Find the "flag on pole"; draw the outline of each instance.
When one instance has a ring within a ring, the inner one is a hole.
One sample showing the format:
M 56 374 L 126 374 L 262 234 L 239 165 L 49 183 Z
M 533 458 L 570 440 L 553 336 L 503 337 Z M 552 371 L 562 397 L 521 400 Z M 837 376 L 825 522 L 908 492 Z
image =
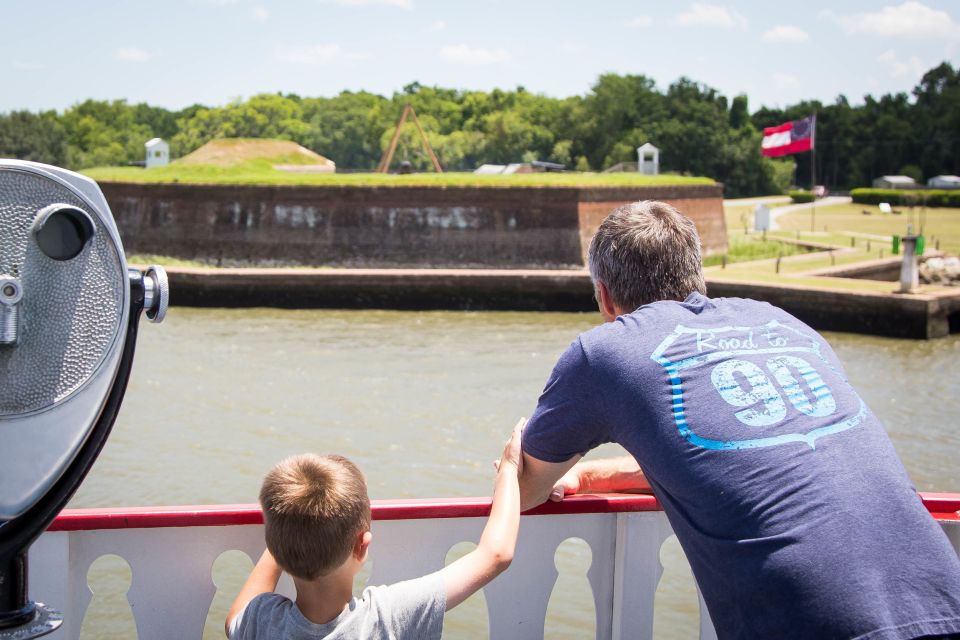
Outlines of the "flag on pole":
M 793 121 L 774 127 L 765 128 L 761 146 L 762 155 L 768 157 L 775 157 L 812 150 L 814 146 L 816 115 Z

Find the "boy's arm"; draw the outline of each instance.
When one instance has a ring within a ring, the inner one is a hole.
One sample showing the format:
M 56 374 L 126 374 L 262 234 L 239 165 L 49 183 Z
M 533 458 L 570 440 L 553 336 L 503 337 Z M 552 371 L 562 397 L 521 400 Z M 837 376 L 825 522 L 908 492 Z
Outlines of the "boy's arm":
M 575 476 L 570 476 L 576 468 L 575 464 L 582 456 L 576 455 L 564 462 L 558 463 L 543 461 L 525 452 L 522 455 L 522 472 L 519 479 L 519 483 L 521 499 L 521 510 L 525 511 L 544 503 L 548 498 L 556 500 L 553 496 L 564 481 L 571 485 Z
M 268 550 L 265 550 L 231 606 L 225 622 L 225 632 L 230 638 L 230 627 L 234 619 L 247 605 L 253 598 L 262 593 L 271 592 L 275 589 L 280 577 L 282 570 L 277 564 Z
M 516 425 L 499 462 L 490 514 L 477 548 L 465 556 L 445 567 L 441 572 L 446 594 L 446 611 L 454 608 L 505 570 L 511 563 L 515 549 L 519 526 L 520 500 L 518 481 L 519 469 L 521 464 L 520 435 L 526 421 L 522 418 Z

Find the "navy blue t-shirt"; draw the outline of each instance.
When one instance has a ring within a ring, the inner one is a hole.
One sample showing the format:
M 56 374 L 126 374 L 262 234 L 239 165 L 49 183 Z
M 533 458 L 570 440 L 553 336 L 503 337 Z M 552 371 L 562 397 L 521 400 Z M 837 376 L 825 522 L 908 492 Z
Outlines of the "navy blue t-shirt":
M 960 633 L 960 562 L 943 532 L 919 500 L 882 426 L 849 384 L 839 360 L 822 337 L 791 315 L 766 303 L 734 298 L 709 299 L 694 293 L 683 303 L 668 301 L 653 303 L 580 335 L 559 359 L 523 435 L 523 451 L 543 461 L 563 462 L 605 442 L 618 442 L 637 459 L 687 555 L 720 638 L 911 638 L 928 634 Z

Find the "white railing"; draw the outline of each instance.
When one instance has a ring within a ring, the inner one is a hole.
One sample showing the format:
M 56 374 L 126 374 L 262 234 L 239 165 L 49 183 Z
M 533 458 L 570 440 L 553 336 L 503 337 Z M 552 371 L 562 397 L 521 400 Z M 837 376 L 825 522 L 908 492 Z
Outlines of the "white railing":
M 240 550 L 256 560 L 264 548 L 261 513 L 255 504 L 217 507 L 194 507 L 66 510 L 29 550 L 29 596 L 64 612 L 64 625 L 51 638 L 77 638 L 92 596 L 87 580 L 89 568 L 99 557 L 110 554 L 122 557 L 132 570 L 132 583 L 127 593 L 139 639 L 201 637 L 216 589 L 212 576 L 213 563 L 227 550 Z M 524 515 L 514 562 L 508 571 L 485 588 L 490 638 L 542 638 L 548 605 L 558 574 L 553 559 L 558 546 L 572 536 L 586 541 L 593 558 L 587 574 L 595 605 L 597 638 L 652 638 L 654 601 L 661 574 L 660 547 L 673 531 L 652 496 L 577 496 L 558 504 L 550 503 Z M 488 498 L 449 500 L 374 501 L 373 510 L 372 572 L 368 584 L 384 584 L 423 575 L 443 566 L 449 549 L 460 542 L 478 540 L 489 510 Z M 928 494 L 923 497 L 960 554 L 960 495 Z M 700 600 L 700 639 L 716 638 L 706 609 Z M 284 577 L 277 591 L 292 596 L 292 582 Z

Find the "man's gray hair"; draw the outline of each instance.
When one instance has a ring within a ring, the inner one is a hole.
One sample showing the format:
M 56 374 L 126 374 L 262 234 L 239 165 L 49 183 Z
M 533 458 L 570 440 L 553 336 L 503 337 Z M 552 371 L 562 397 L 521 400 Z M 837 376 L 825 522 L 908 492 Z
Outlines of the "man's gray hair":
M 601 282 L 605 285 L 614 303 L 622 310 L 630 312 L 641 306 L 660 300 L 683 300 L 692 292 L 707 293 L 702 270 L 700 240 L 693 221 L 668 204 L 656 201 L 641 201 L 617 208 L 602 222 L 590 245 L 588 253 L 588 265 L 594 284 Z

